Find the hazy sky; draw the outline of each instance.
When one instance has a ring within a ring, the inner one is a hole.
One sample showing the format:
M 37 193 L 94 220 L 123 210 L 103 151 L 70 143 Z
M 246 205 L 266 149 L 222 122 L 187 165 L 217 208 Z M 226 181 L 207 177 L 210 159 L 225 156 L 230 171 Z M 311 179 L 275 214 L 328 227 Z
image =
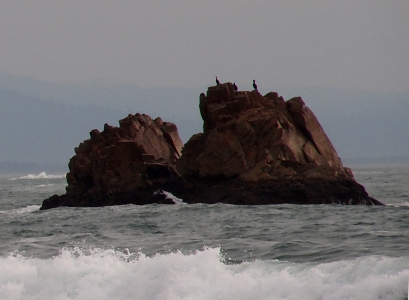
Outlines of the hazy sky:
M 177 0 L 168 1 L 142 0 L 123 1 L 119 0 L 37 0 L 33 1 L 13 0 L 2 0 L 0 6 L 0 72 L 29 76 L 46 81 L 77 81 L 103 79 L 136 84 L 142 87 L 167 86 L 194 88 L 214 84 L 214 76 L 218 75 L 221 81 L 236 81 L 241 89 L 250 89 L 252 78 L 256 79 L 259 87 L 268 87 L 265 92 L 280 87 L 302 87 L 314 85 L 373 90 L 402 92 L 409 90 L 409 0 L 308 0 L 303 1 L 281 0 L 203 0 L 199 1 Z

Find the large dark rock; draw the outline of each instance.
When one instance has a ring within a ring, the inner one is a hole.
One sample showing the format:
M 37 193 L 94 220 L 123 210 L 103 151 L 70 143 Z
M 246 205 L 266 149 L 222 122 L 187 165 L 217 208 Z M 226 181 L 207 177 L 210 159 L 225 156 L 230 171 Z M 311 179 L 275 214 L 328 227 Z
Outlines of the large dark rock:
M 207 95 L 201 94 L 199 106 L 204 123 L 203 133 L 195 134 L 183 147 L 175 125 L 158 119 L 154 121 L 147 115 L 131 115 L 120 121 L 120 128 L 106 125 L 103 132 L 91 131 L 91 138 L 80 145 L 69 164 L 70 171 L 67 175 L 67 193 L 62 196 L 55 195 L 43 202 L 42 209 L 60 206 L 96 206 L 124 204 L 174 203 L 160 190 L 166 190 L 188 203 L 225 203 L 250 205 L 290 203 L 301 204 L 353 204 L 382 205 L 379 201 L 369 197 L 364 188 L 355 181 L 350 169 L 344 168 L 340 159 L 317 119 L 300 97 L 286 101 L 273 92 L 263 96 L 257 91 L 235 91 L 231 82 L 208 88 Z
M 182 175 L 197 175 L 201 177 L 212 176 L 239 177 L 244 180 L 254 181 L 271 178 L 275 179 L 298 174 L 304 177 L 327 177 L 331 174 L 335 177 L 351 177 L 350 170 L 345 170 L 335 150 L 312 111 L 306 106 L 301 98 L 295 98 L 285 101 L 275 93 L 269 93 L 264 97 L 256 90 L 249 92 L 245 91 L 235 92 L 232 84 L 228 83 L 209 88 L 207 95 L 201 94 L 200 99 L 200 109 L 204 122 L 204 132 L 193 136 L 184 147 L 182 156 L 178 163 L 178 168 Z

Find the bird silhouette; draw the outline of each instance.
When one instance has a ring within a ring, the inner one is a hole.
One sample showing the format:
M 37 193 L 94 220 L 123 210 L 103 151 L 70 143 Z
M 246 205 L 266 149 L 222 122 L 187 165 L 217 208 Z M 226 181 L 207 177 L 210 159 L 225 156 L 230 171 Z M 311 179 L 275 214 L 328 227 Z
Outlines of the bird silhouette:
M 238 89 L 237 85 L 234 83 L 233 82 L 233 87 L 236 92 Z
M 218 76 L 214 76 L 216 77 L 216 85 L 219 85 L 220 83 L 217 77 Z
M 253 86 L 254 90 L 258 90 L 257 85 L 254 79 L 253 80 Z

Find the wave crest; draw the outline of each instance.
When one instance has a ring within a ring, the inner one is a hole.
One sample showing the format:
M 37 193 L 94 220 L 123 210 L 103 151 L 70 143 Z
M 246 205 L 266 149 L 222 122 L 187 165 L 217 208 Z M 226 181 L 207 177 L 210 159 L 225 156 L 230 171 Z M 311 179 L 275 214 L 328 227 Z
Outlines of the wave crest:
M 12 255 L 0 260 L 0 269 L 5 271 L 0 273 L 0 293 L 2 299 L 128 299 L 235 299 L 239 300 L 250 299 L 357 299 L 363 300 L 376 299 L 403 299 L 407 292 L 407 285 L 409 257 L 394 258 L 377 256 L 370 256 L 352 260 L 344 260 L 330 263 L 318 264 L 307 263 L 301 264 L 278 261 L 260 261 L 248 262 L 237 265 L 225 265 L 219 248 L 209 248 L 189 254 L 179 252 L 149 256 L 140 253 L 122 252 L 111 250 L 94 249 L 88 250 L 74 248 L 62 250 L 59 256 L 45 260 L 24 257 L 20 255 Z
M 40 172 L 40 173 L 36 175 L 34 174 L 28 174 L 28 175 L 16 178 L 12 178 L 12 180 L 21 179 L 50 179 L 59 178 L 63 178 L 66 176 L 64 175 L 47 175 L 46 172 Z

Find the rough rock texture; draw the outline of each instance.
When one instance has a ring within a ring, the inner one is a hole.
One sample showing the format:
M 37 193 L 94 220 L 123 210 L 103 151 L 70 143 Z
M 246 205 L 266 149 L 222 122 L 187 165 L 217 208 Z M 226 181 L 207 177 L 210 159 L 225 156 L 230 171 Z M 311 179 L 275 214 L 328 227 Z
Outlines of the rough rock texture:
M 291 177 L 297 174 L 306 178 L 321 177 L 352 177 L 349 169 L 345 170 L 335 150 L 312 111 L 306 106 L 300 97 L 285 101 L 275 93 L 269 93 L 264 97 L 256 90 L 235 92 L 232 84 L 228 83 L 209 88 L 207 95 L 201 94 L 200 99 L 200 111 L 204 121 L 204 133 L 194 135 L 184 147 L 182 157 L 178 162 L 178 168 L 182 175 L 197 175 L 201 177 L 211 176 L 238 177 L 244 180 L 256 181 L 260 179 Z
M 379 205 L 379 201 L 369 197 L 364 188 L 355 181 L 351 170 L 344 167 L 334 148 L 314 114 L 299 97 L 286 101 L 273 92 L 263 96 L 257 90 L 249 91 L 235 91 L 231 82 L 208 88 L 207 95 L 201 93 L 199 107 L 204 122 L 203 133 L 196 134 L 186 143 L 182 151 L 182 156 L 177 163 L 178 170 L 184 178 L 188 178 L 191 185 L 184 185 L 184 191 L 178 191 L 178 196 L 190 203 L 203 202 L 207 203 L 262 204 L 292 203 L 297 204 L 356 204 Z
M 152 194 L 152 188 L 160 182 L 180 176 L 174 167 L 177 160 L 180 156 L 183 145 L 178 133 L 177 128 L 173 123 L 164 122 L 159 118 L 153 120 L 147 115 L 135 114 L 127 117 L 119 121 L 120 127 L 113 127 L 105 124 L 103 132 L 93 129 L 90 133 L 90 139 L 83 142 L 75 150 L 76 155 L 69 162 L 69 172 L 66 176 L 67 180 L 66 194 L 62 196 L 54 196 L 44 201 L 43 208 L 49 208 L 62 205 L 73 206 L 95 206 L 119 204 L 134 202 L 140 204 L 150 203 Z
M 104 132 L 90 131 L 91 138 L 79 146 L 69 164 L 70 171 L 67 175 L 67 194 L 60 196 L 55 195 L 44 201 L 42 209 L 60 206 L 95 206 L 125 204 L 173 203 L 162 190 L 170 192 L 187 203 L 225 203 L 249 205 L 290 203 L 299 204 L 351 204 L 382 205 L 379 201 L 369 197 L 364 188 L 354 180 L 351 170 L 344 167 L 334 148 L 314 115 L 299 96 L 286 101 L 273 92 L 263 96 L 257 91 L 235 91 L 231 82 L 208 88 L 207 95 L 201 93 L 199 107 L 204 123 L 203 132 L 195 135 L 183 146 L 174 124 L 164 122 L 158 118 L 153 121 L 149 116 L 136 114 L 121 120 L 119 129 L 105 124 Z

